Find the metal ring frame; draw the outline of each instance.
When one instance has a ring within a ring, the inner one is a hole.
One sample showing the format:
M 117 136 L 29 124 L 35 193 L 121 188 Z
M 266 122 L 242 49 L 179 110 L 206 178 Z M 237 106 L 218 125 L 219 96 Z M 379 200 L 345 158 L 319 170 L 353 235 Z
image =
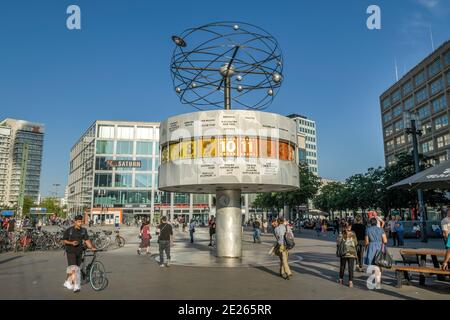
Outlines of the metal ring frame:
M 186 29 L 180 36 L 171 37 L 176 44 L 172 57 L 170 66 L 174 88 L 183 104 L 189 104 L 200 110 L 219 108 L 229 109 L 232 101 L 234 106 L 246 109 L 261 110 L 267 108 L 272 102 L 281 86 L 283 67 L 282 52 L 276 39 L 263 29 L 247 23 L 237 22 L 215 22 L 195 28 Z

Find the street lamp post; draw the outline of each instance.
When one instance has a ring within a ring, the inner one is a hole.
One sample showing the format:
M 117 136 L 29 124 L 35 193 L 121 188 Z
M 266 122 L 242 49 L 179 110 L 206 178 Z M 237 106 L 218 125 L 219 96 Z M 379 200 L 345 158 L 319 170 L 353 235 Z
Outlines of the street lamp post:
M 417 136 L 421 136 L 422 132 L 416 128 L 416 120 L 412 118 L 410 120 L 410 128 L 407 128 L 406 131 L 407 133 L 412 135 L 414 164 L 415 169 L 415 173 L 420 172 L 419 160 L 418 143 Z M 421 234 L 421 242 L 427 242 L 428 240 L 426 229 L 426 223 L 427 217 L 426 210 L 424 204 L 424 198 L 422 189 L 417 189 L 419 209 L 420 218 Z

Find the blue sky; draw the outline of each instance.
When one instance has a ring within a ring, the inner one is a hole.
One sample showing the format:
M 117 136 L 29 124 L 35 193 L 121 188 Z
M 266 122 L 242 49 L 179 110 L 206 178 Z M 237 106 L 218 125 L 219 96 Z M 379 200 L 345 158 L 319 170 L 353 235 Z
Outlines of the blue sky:
M 41 185 L 42 194 L 47 195 L 54 191 L 52 184 L 66 185 L 67 181 L 70 148 L 95 119 L 159 121 L 176 114 L 194 111 L 191 107 L 181 104 L 173 90 L 169 70 L 169 65 L 173 44 L 169 38 L 188 28 L 215 21 L 243 21 L 260 26 L 276 37 L 283 51 L 285 80 L 277 97 L 267 111 L 283 114 L 301 113 L 317 121 L 319 172 L 321 176 L 340 180 L 373 166 L 384 165 L 379 99 L 379 95 L 395 82 L 394 60 L 397 58 L 400 76 L 411 68 L 431 52 L 429 29 L 431 25 L 436 47 L 450 38 L 450 0 L 400 0 L 258 1 L 169 1 L 43 0 L 39 1 L 2 0 L 0 4 L 0 118 L 9 117 L 45 123 L 46 129 Z M 82 30 L 72 32 L 66 28 L 66 8 L 72 4 L 80 5 L 82 17 Z M 382 30 L 368 30 L 366 26 L 366 9 L 371 3 L 381 6 Z

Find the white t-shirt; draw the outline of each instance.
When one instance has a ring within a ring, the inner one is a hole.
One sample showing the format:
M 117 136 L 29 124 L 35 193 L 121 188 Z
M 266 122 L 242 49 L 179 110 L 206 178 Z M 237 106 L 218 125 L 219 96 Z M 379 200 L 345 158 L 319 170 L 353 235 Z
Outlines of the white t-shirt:
M 394 220 L 390 220 L 388 223 L 389 227 L 391 232 L 395 232 L 395 222 Z
M 444 218 L 441 222 L 441 225 L 442 231 L 448 231 L 446 232 L 450 231 L 450 218 L 448 217 Z

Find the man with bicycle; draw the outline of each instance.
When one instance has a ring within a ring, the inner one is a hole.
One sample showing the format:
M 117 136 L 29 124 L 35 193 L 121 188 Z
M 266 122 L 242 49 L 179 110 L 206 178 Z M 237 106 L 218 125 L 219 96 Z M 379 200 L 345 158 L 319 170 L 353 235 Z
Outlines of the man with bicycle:
M 76 215 L 73 226 L 68 228 L 64 233 L 63 239 L 63 243 L 65 246 L 68 264 L 67 271 L 67 278 L 64 284 L 64 287 L 75 292 L 79 292 L 81 288 L 80 287 L 81 276 L 80 271 L 80 267 L 82 260 L 82 255 L 84 250 L 83 241 L 85 242 L 88 248 L 94 251 L 97 250 L 93 245 L 90 239 L 89 240 L 87 229 L 81 227 L 83 219 L 82 215 Z

